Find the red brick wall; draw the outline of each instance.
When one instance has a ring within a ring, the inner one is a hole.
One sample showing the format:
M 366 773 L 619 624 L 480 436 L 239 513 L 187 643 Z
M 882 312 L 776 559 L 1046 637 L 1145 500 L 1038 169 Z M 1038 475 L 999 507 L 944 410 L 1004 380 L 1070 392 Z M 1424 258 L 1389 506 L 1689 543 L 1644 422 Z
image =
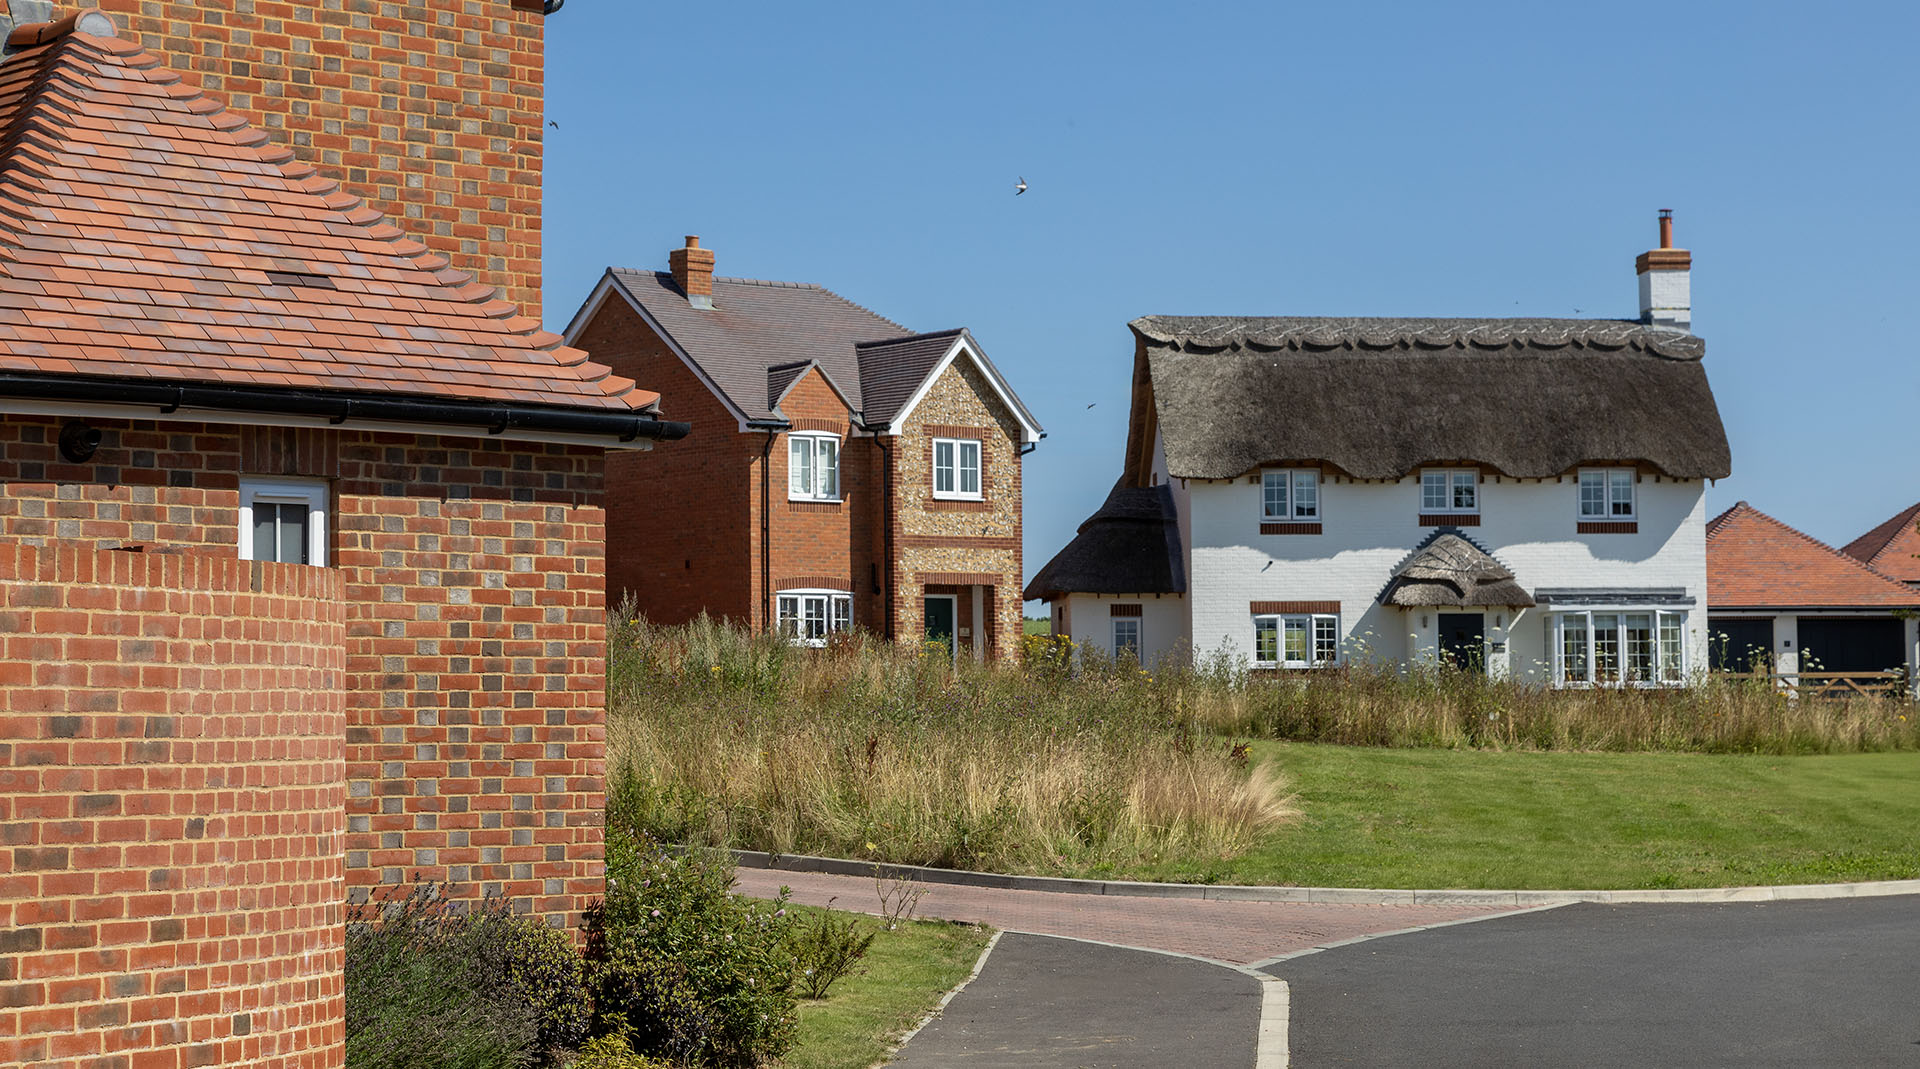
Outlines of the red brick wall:
M 632 592 L 648 619 L 667 624 L 681 624 L 704 612 L 741 621 L 757 620 L 752 586 L 760 566 L 756 557 L 758 490 L 749 478 L 765 444 L 765 434 L 741 434 L 735 417 L 618 295 L 610 296 L 574 343 L 597 360 L 661 393 L 663 417 L 692 423 L 688 438 L 647 451 L 610 453 L 606 465 L 607 507 L 608 599 L 617 604 L 623 592 Z
M 884 631 L 883 602 L 874 592 L 872 535 L 882 490 L 873 480 L 872 438 L 855 438 L 848 407 L 816 369 L 794 383 L 780 407 L 797 431 L 820 431 L 840 435 L 840 502 L 805 502 L 789 500 L 789 434 L 778 435 L 768 469 L 771 478 L 770 587 L 763 587 L 756 567 L 754 588 L 759 604 L 770 607 L 772 594 L 782 589 L 825 588 L 854 593 L 854 624 L 878 633 Z
M 193 554 L 102 552 L 83 544 L 41 549 L 0 542 L 0 784 L 0 1064 L 60 1067 L 141 1065 L 333 1067 L 343 1065 L 342 966 L 345 610 L 341 572 Z
M 357 889 L 414 878 L 453 881 L 464 893 L 499 892 L 525 901 L 551 921 L 571 923 L 601 887 L 604 761 L 604 570 L 600 451 L 584 447 L 327 430 L 253 429 L 208 424 L 91 420 L 103 433 L 96 458 L 84 465 L 66 465 L 57 454 L 58 420 L 0 416 L 0 543 L 76 541 L 104 546 L 135 542 L 202 549 L 225 560 L 236 553 L 240 473 L 325 479 L 333 492 L 332 562 L 346 601 L 346 881 Z
M 137 41 L 284 145 L 465 271 L 494 286 L 532 318 L 541 316 L 541 193 L 544 69 L 544 15 L 507 0 L 332 0 L 326 3 L 267 0 L 236 4 L 156 0 L 92 0 Z

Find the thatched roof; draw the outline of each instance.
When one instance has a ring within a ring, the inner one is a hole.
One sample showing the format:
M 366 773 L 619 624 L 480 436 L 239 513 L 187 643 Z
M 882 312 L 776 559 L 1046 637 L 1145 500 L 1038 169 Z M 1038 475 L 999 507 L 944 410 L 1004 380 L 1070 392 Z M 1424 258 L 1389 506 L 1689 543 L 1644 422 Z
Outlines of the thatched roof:
M 1528 607 L 1536 602 L 1515 580 L 1511 571 L 1459 533 L 1438 532 L 1396 569 L 1380 599 L 1383 604 L 1401 607 Z
M 1125 594 L 1185 594 L 1187 587 L 1179 544 L 1177 518 L 1169 485 L 1135 489 L 1117 483 L 1100 509 L 1080 526 L 1075 538 L 1037 573 L 1022 595 L 1028 600 L 1052 600 L 1073 593 Z
M 1144 372 L 1154 410 L 1170 473 L 1179 478 L 1230 478 L 1272 462 L 1326 462 L 1357 478 L 1397 478 L 1434 461 L 1472 461 L 1514 477 L 1550 477 L 1590 461 L 1645 461 L 1671 477 L 1720 479 L 1731 472 L 1726 436 L 1701 362 L 1705 342 L 1686 332 L 1616 320 L 1367 319 L 1149 316 L 1130 323 L 1137 337 L 1137 387 Z

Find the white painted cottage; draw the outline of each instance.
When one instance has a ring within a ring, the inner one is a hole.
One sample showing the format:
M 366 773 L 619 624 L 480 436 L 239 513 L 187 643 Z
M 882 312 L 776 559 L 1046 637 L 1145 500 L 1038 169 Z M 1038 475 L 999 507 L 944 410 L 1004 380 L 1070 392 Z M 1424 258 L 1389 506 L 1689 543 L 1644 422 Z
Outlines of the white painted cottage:
M 1153 663 L 1176 650 L 1244 657 L 1254 668 L 1313 669 L 1365 658 L 1414 663 L 1444 657 L 1502 675 L 1568 684 L 1676 683 L 1707 664 L 1705 482 L 1730 474 L 1729 445 L 1702 364 L 1704 342 L 1689 332 L 1687 251 L 1671 248 L 1670 222 L 1662 216 L 1662 247 L 1639 257 L 1641 320 L 1145 317 L 1130 324 L 1137 341 L 1132 409 L 1124 471 L 1106 503 L 1029 585 L 1025 596 L 1050 602 L 1056 634 Z

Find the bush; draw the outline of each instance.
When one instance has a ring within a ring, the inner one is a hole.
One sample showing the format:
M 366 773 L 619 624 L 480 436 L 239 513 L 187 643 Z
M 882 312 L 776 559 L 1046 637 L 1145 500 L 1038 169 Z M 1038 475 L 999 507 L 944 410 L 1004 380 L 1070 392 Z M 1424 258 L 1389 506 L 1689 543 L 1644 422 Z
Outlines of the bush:
M 355 1069 L 528 1069 L 547 1064 L 548 1051 L 579 1039 L 587 1016 L 581 964 L 566 937 L 533 919 L 514 916 L 503 899 L 449 903 L 435 884 L 417 884 L 402 898 L 388 897 L 348 907 L 346 934 L 345 1009 L 347 1063 Z
M 625 1034 L 613 1033 L 590 1040 L 573 1060 L 567 1063 L 566 1069 L 673 1069 L 669 1063 L 650 1058 L 635 1052 Z
M 790 924 L 783 897 L 772 903 L 758 903 L 730 893 L 731 866 L 700 856 L 673 856 L 610 812 L 607 834 L 606 898 L 588 910 L 586 922 L 589 981 L 594 996 L 596 1033 L 626 1035 L 635 1050 L 689 1064 L 748 1067 L 778 1058 L 792 1045 L 796 1021 L 792 955 L 787 947 Z
M 795 925 L 789 936 L 789 950 L 793 957 L 795 982 L 803 996 L 809 999 L 824 999 L 832 984 L 852 971 L 855 964 L 867 953 L 878 932 L 862 930 L 859 919 L 828 908 L 822 911 L 813 923 Z

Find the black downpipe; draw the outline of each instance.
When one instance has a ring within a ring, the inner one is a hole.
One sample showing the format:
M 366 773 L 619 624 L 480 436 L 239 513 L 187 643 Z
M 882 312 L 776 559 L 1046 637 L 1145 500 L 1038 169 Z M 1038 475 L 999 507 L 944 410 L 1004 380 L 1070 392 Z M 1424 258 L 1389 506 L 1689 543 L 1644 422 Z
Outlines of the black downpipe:
M 894 640 L 896 629 L 891 594 L 897 575 L 897 563 L 894 558 L 892 524 L 894 509 L 892 452 L 885 443 L 885 436 L 875 432 L 874 439 L 883 456 L 883 492 L 882 496 L 883 554 L 886 575 L 882 593 L 883 616 L 885 620 L 884 637 L 890 641 Z
M 766 622 L 765 630 L 771 633 L 777 625 L 774 615 L 775 598 L 771 585 L 770 562 L 770 527 L 771 475 L 770 456 L 779 429 L 768 427 L 766 444 L 763 449 L 762 464 L 761 555 L 763 596 L 761 600 Z
M 339 424 L 350 418 L 485 428 L 490 435 L 512 430 L 578 434 L 630 441 L 642 438 L 664 441 L 678 440 L 689 434 L 691 424 L 620 413 L 555 407 L 452 400 L 432 400 L 317 390 L 267 389 L 83 379 L 58 376 L 0 375 L 0 398 L 153 406 L 161 415 L 188 408 L 237 413 L 311 416 Z

